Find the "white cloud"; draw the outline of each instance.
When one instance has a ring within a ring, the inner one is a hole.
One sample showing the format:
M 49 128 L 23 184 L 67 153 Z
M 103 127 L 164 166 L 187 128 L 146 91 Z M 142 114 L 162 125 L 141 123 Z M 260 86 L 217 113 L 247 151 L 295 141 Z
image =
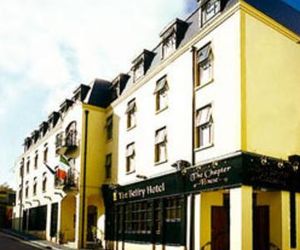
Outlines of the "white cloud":
M 26 100 L 28 110 L 21 109 L 16 112 L 28 112 L 28 119 L 32 119 L 30 107 L 40 106 L 41 112 L 45 113 L 45 117 L 50 110 L 56 109 L 64 98 L 70 95 L 72 90 L 81 82 L 87 83 L 96 77 L 112 80 L 119 72 L 128 72 L 132 60 L 143 48 L 152 49 L 159 41 L 159 33 L 166 24 L 176 17 L 184 15 L 184 9 L 190 0 L 132 0 L 128 1 L 120 0 L 1 0 L 0 5 L 0 128 L 3 128 L 3 119 L 10 108 L 17 105 L 22 107 L 22 101 Z M 33 91 L 38 95 L 43 91 L 48 93 L 46 98 L 40 103 L 31 103 L 30 98 L 26 96 Z M 0 151 L 4 151 L 3 144 L 0 144 Z M 14 131 L 3 131 L 8 134 Z M 18 113 L 14 115 L 18 118 Z

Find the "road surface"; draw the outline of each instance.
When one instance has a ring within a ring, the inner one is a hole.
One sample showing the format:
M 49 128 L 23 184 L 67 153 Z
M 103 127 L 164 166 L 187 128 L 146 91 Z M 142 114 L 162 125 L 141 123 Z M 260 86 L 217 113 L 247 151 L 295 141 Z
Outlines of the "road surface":
M 0 249 L 7 250 L 35 250 L 39 249 L 26 244 L 22 243 L 22 241 L 18 239 L 5 234 L 1 232 L 0 233 Z

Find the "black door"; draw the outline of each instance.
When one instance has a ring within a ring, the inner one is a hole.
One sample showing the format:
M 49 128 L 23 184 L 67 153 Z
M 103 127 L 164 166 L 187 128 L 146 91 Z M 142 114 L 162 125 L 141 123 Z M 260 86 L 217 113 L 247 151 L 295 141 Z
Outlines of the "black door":
M 58 203 L 53 203 L 51 206 L 51 219 L 50 236 L 52 237 L 56 237 L 57 235 L 57 228 L 58 212 Z
M 211 211 L 211 250 L 229 250 L 229 240 L 230 242 L 229 235 L 229 209 L 226 207 L 216 206 L 212 206 Z
M 269 226 L 270 228 L 269 219 L 269 206 L 255 206 L 253 210 L 253 249 L 258 250 L 269 250 L 269 245 L 270 241 L 269 234 Z

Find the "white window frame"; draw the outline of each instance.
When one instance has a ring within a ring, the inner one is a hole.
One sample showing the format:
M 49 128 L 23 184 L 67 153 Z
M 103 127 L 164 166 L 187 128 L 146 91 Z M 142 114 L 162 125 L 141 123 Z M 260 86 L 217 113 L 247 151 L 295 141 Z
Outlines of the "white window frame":
M 206 85 L 213 81 L 214 65 L 213 54 L 210 42 L 209 44 L 207 44 L 203 47 L 197 52 L 198 61 L 197 64 L 198 70 L 197 74 L 198 74 L 197 86 L 201 87 Z
M 135 143 L 131 143 L 126 146 L 126 174 L 129 174 L 135 172 Z
M 173 33 L 164 39 L 162 43 L 162 58 L 166 58 L 167 57 L 171 54 L 176 50 L 176 34 L 174 31 Z
M 128 102 L 127 107 L 126 113 L 127 115 L 127 122 L 126 126 L 128 130 L 136 126 L 136 101 L 137 100 L 133 99 L 132 100 Z
M 161 78 L 156 82 L 156 87 L 154 91 L 154 92 L 156 99 L 155 108 L 156 112 L 159 112 L 166 109 L 168 106 L 168 91 L 169 89 L 166 76 L 165 76 Z
M 198 149 L 202 149 L 213 146 L 213 133 L 214 131 L 212 110 L 212 106 L 213 105 L 209 104 L 205 106 L 196 111 L 196 124 L 195 122 L 196 129 L 196 146 Z
M 201 10 L 202 12 L 202 23 L 204 24 L 211 20 L 214 17 L 221 11 L 221 0 L 210 0 L 206 3 L 204 4 Z
M 167 151 L 167 131 L 166 127 L 163 127 L 155 131 L 155 164 L 159 164 L 162 163 L 167 162 L 168 158 Z

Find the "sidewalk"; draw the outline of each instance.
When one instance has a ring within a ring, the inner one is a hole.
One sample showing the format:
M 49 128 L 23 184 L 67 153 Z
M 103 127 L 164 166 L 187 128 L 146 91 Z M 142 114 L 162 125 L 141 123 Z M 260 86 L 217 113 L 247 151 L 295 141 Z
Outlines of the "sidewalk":
M 32 246 L 42 249 L 64 250 L 73 250 L 75 249 L 71 248 L 61 245 L 51 242 L 44 240 L 39 239 L 31 235 L 21 232 L 10 229 L 0 229 L 1 233 L 2 231 L 3 233 L 22 240 L 25 243 L 27 243 Z

